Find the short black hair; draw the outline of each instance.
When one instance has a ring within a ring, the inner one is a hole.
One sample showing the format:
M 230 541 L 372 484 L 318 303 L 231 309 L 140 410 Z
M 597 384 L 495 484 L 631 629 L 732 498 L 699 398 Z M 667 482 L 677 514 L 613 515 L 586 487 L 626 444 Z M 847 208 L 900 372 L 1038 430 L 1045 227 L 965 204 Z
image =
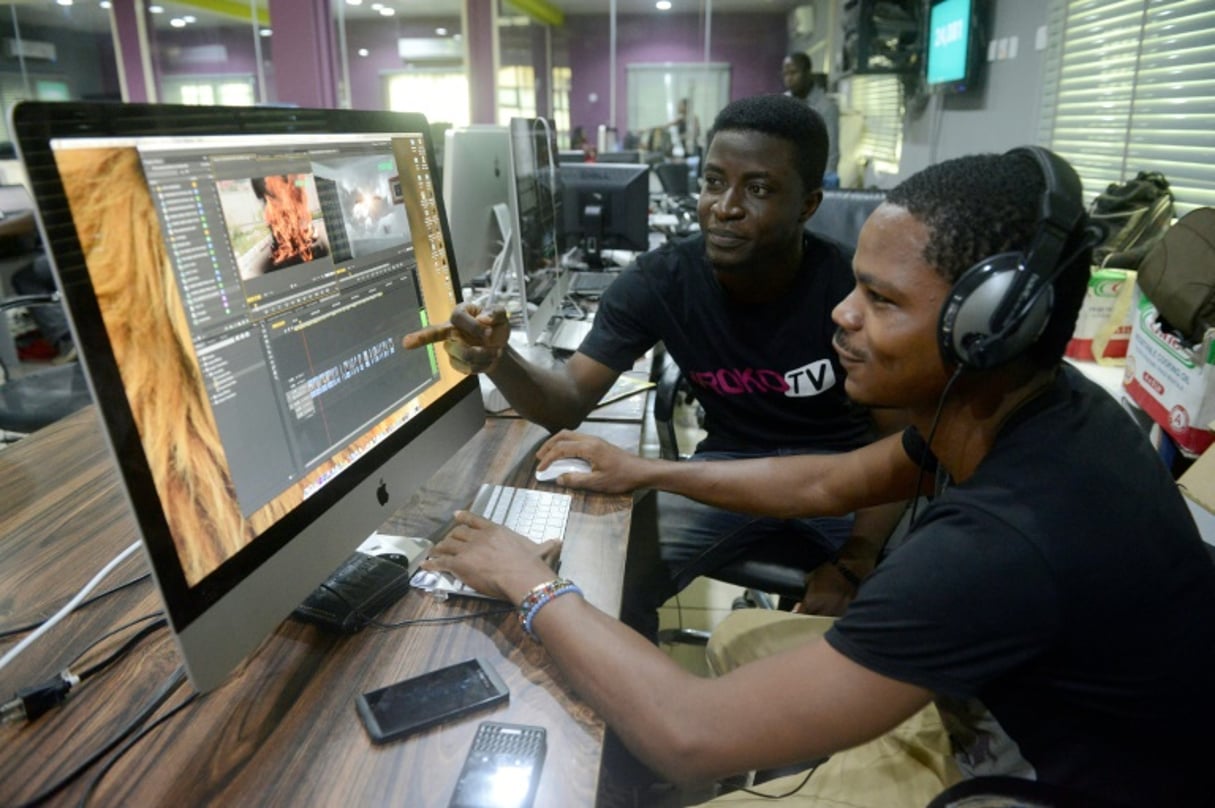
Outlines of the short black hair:
M 792 61 L 798 68 L 804 72 L 810 72 L 812 68 L 812 62 L 810 58 L 806 53 L 799 51 L 788 53 L 787 58 Z
M 807 192 L 821 189 L 827 156 L 828 138 L 826 126 L 821 116 L 803 101 L 786 95 L 760 95 L 741 99 L 730 103 L 716 116 L 707 138 L 707 145 L 711 146 L 714 136 L 721 131 L 756 131 L 788 141 L 794 145 L 796 168 Z
M 884 201 L 902 208 L 927 226 L 931 234 L 922 255 L 952 285 L 966 270 L 988 257 L 1002 252 L 1027 251 L 1038 228 L 1040 205 L 1046 182 L 1040 165 L 1029 154 L 1015 152 L 1004 154 L 979 154 L 943 161 L 918 172 L 891 190 Z M 1083 217 L 1062 251 L 1069 263 L 1054 281 L 1054 305 L 1045 329 L 1026 355 L 1043 368 L 1058 364 L 1071 337 L 1087 289 L 1092 250 L 1083 248 L 1087 218 Z M 1073 202 L 1082 209 L 1082 199 Z

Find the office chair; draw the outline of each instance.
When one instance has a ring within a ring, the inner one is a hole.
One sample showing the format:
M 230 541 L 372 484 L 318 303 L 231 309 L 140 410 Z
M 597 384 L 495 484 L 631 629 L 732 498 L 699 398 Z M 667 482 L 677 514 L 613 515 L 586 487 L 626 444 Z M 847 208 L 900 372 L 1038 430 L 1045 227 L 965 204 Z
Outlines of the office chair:
M 91 403 L 92 398 L 79 363 L 72 362 L 67 364 L 54 366 L 13 377 L 14 368 L 3 366 L 3 380 L 0 384 L 0 443 L 9 443 L 71 414 Z M 0 301 L 0 313 L 9 308 L 39 305 L 59 305 L 60 300 L 57 294 L 19 296 Z M 6 328 L 8 323 L 0 322 Z
M 858 240 L 860 230 L 867 218 L 885 200 L 886 192 L 881 190 L 843 189 L 830 189 L 823 192 L 823 200 L 816 212 L 806 223 L 805 227 L 808 231 L 837 241 L 854 250 Z
M 826 560 L 823 550 L 806 542 L 791 543 L 780 536 L 751 544 L 745 555 L 718 568 L 709 577 L 743 588 L 745 593 L 736 605 L 763 608 L 790 608 L 802 599 L 807 574 Z M 653 400 L 653 416 L 658 438 L 660 456 L 664 459 L 675 460 L 685 459 L 678 445 L 675 417 L 680 398 L 689 394 L 678 365 L 668 362 L 659 374 Z M 707 632 L 688 629 L 660 630 L 659 639 L 661 643 L 705 644 L 708 638 Z
M 664 191 L 669 197 L 687 197 L 690 193 L 690 184 L 689 167 L 686 163 L 678 162 L 664 162 L 653 167 L 656 173 Z

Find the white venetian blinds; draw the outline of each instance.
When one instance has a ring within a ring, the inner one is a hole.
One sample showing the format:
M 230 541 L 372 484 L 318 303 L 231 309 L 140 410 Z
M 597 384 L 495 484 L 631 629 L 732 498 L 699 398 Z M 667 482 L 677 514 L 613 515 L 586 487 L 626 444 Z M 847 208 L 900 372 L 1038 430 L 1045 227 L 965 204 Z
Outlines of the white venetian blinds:
M 1110 183 L 1134 177 L 1140 171 L 1163 172 L 1174 192 L 1177 216 L 1199 206 L 1215 206 L 1215 0 L 1053 0 L 1047 29 L 1063 36 L 1052 36 L 1046 64 L 1041 141 L 1068 159 L 1081 175 L 1089 201 Z

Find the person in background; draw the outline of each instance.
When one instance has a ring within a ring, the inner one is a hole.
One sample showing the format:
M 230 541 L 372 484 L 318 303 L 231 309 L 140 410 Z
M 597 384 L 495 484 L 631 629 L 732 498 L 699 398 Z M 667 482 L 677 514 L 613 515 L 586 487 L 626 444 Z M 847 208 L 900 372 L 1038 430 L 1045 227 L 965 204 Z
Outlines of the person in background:
M 689 101 L 686 97 L 678 100 L 675 118 L 665 126 L 671 131 L 672 151 L 671 157 L 689 159 L 699 155 L 700 123 L 697 116 L 689 112 Z
M 406 336 L 407 349 L 442 340 L 454 366 L 470 373 L 485 372 L 522 416 L 554 431 L 579 425 L 617 378 L 659 342 L 682 371 L 704 411 L 707 436 L 697 448 L 692 461 L 798 452 L 844 452 L 875 438 L 874 418 L 844 395 L 844 371 L 832 347 L 831 309 L 851 291 L 852 280 L 846 248 L 807 232 L 804 225 L 819 205 L 827 134 L 821 118 L 806 105 L 776 94 L 733 101 L 718 115 L 709 134 L 698 211 L 701 233 L 642 255 L 619 275 L 601 298 L 589 335 L 569 360 L 549 370 L 528 362 L 510 346 L 506 312 L 463 304 L 449 322 Z M 637 547 L 636 576 L 625 581 L 624 619 L 651 639 L 658 636 L 658 607 L 696 578 L 745 555 L 756 542 L 785 538 L 827 561 L 834 558 L 855 527 L 849 512 L 826 518 L 767 518 L 711 506 L 660 491 L 656 496 L 658 546 Z
M 479 590 L 518 604 L 523 628 L 634 753 L 676 783 L 690 783 L 830 756 L 816 768 L 763 786 L 786 804 L 920 808 L 966 786 L 1001 787 L 1030 804 L 1056 807 L 1209 805 L 1208 733 L 1215 720 L 1215 568 L 1176 485 L 1143 432 L 1109 394 L 1061 360 L 1088 283 L 1092 243 L 1077 177 L 1068 164 L 1044 150 L 1017 149 L 1003 155 L 979 155 L 936 163 L 900 184 L 865 223 L 854 259 L 855 289 L 834 309 L 835 347 L 848 371 L 845 390 L 860 403 L 906 409 L 911 427 L 852 453 L 699 463 L 647 461 L 563 432 L 540 450 L 541 466 L 573 452 L 592 460 L 591 473 L 562 475 L 562 483 L 607 491 L 649 484 L 758 513 L 837 513 L 908 495 L 930 480 L 934 493 L 899 546 L 877 566 L 839 620 L 752 609 L 735 611 L 715 630 L 708 654 L 717 678 L 699 678 L 580 596 L 576 583 L 554 575 L 530 540 L 464 511 L 424 567 L 452 572 Z M 1016 315 L 976 340 L 953 341 L 953 306 L 1003 308 L 974 289 L 1021 276 L 1028 264 L 1045 292 L 1017 298 Z M 772 801 L 750 790 L 719 796 L 714 805 L 761 805 Z M 1047 186 L 1045 164 L 1059 180 Z
M 802 52 L 792 52 L 783 59 L 781 72 L 786 94 L 799 99 L 817 111 L 826 123 L 829 138 L 828 155 L 823 184 L 824 188 L 838 188 L 840 180 L 838 172 L 839 156 L 839 110 L 837 102 L 826 91 L 826 74 L 812 72 L 812 63 L 808 55 Z

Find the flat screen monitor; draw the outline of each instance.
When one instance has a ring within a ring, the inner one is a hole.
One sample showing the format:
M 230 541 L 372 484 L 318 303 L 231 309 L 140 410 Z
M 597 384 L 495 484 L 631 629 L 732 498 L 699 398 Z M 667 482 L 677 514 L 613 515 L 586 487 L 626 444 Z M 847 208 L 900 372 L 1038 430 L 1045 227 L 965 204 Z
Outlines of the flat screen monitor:
M 602 250 L 609 249 L 643 251 L 648 248 L 649 224 L 649 166 L 644 164 L 613 164 L 590 163 L 561 165 L 564 198 L 563 213 L 565 239 L 569 245 L 578 244 L 588 265 L 602 268 Z
M 452 249 L 457 270 L 466 281 L 490 271 L 504 246 L 504 235 L 494 211 L 495 205 L 511 205 L 514 189 L 511 174 L 511 142 L 508 128 L 500 125 L 480 125 L 448 130 L 445 134 L 445 164 L 442 187 L 443 198 L 453 239 Z
M 597 155 L 596 161 L 602 163 L 616 163 L 637 164 L 642 162 L 640 150 L 621 150 L 619 151 L 611 151 L 601 152 Z
M 556 160 L 557 144 L 555 131 L 551 123 L 543 118 L 511 118 L 510 129 L 514 193 L 515 231 L 519 236 L 511 241 L 515 261 L 523 270 L 526 302 L 538 307 L 552 294 L 558 274 L 563 271 L 562 262 L 561 228 L 563 203 L 560 174 Z M 533 321 L 527 305 L 522 307 L 524 328 L 533 344 L 538 333 L 546 324 Z
M 587 156 L 586 152 L 580 149 L 575 149 L 571 150 L 560 150 L 558 154 L 558 163 L 580 163 L 587 162 Z
M 428 124 L 422 115 L 363 111 L 35 102 L 17 105 L 11 117 L 51 254 L 102 423 L 190 679 L 199 691 L 215 687 L 322 581 L 485 423 L 478 382 L 452 369 L 443 350 L 404 351 L 402 335 L 450 316 L 458 298 L 443 204 L 434 184 L 434 156 Z
M 978 57 L 979 43 L 976 0 L 939 0 L 930 6 L 926 61 L 926 81 L 932 91 L 957 93 L 973 89 L 979 75 L 981 61 Z

